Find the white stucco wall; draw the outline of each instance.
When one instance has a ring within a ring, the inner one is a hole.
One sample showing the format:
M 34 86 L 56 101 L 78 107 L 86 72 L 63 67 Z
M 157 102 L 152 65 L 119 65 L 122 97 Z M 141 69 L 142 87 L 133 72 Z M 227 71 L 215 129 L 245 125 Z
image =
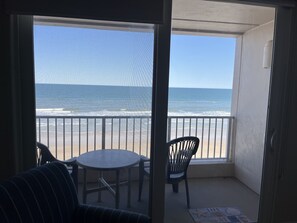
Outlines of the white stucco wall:
M 272 22 L 246 32 L 243 36 L 238 38 L 237 59 L 234 78 L 233 89 L 232 115 L 236 116 L 235 149 L 234 153 L 235 171 L 235 176 L 254 191 L 260 194 L 264 146 L 264 142 L 266 122 L 270 75 L 270 69 L 266 69 L 262 68 L 264 44 L 273 38 L 274 23 Z

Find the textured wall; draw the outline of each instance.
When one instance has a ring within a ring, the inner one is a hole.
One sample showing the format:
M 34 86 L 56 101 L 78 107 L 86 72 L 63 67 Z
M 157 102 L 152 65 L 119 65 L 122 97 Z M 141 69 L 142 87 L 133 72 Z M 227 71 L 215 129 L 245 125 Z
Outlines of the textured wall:
M 245 33 L 242 37 L 238 39 L 238 45 L 241 45 L 237 53 L 241 55 L 241 59 L 237 56 L 237 63 L 235 68 L 234 85 L 234 92 L 232 108 L 232 112 L 237 121 L 237 126 L 235 134 L 235 150 L 234 154 L 235 168 L 235 176 L 241 181 L 257 193 L 260 193 L 262 170 L 266 121 L 268 99 L 270 75 L 270 69 L 264 69 L 262 65 L 263 59 L 263 52 L 264 46 L 269 39 L 270 41 L 273 37 L 274 24 L 272 22 L 256 28 Z

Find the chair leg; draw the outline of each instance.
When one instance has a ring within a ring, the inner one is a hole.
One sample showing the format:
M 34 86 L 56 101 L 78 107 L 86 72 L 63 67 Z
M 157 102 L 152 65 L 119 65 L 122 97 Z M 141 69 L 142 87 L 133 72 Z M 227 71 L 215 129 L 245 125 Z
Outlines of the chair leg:
M 138 201 L 141 201 L 141 197 L 143 184 L 144 178 L 144 174 L 143 170 L 144 166 L 143 162 L 140 162 L 139 167 L 139 190 L 138 197 Z
M 178 183 L 174 183 L 173 185 L 172 183 L 172 188 L 174 193 L 178 193 L 179 187 Z
M 75 164 L 71 167 L 73 168 L 72 171 L 71 175 L 73 179 L 74 184 L 77 192 L 78 188 L 78 166 L 79 165 Z
M 189 210 L 190 206 L 190 199 L 189 194 L 188 183 L 187 178 L 186 176 L 185 181 L 186 192 L 187 200 L 187 207 Z

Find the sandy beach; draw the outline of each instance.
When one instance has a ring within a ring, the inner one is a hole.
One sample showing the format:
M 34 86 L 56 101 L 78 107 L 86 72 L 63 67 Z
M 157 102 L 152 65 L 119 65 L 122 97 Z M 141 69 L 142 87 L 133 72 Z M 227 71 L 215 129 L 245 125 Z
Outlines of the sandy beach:
M 61 160 L 68 159 L 72 157 L 76 157 L 86 152 L 95 150 L 106 149 L 122 149 L 132 151 L 144 156 L 150 157 L 150 135 L 145 131 L 141 132 L 137 131 L 133 134 L 127 133 L 124 131 L 111 134 L 111 132 L 105 133 L 105 138 L 102 140 L 102 132 L 98 131 L 94 135 L 94 131 L 78 133 L 77 131 L 71 132 L 61 133 L 49 132 L 49 134 L 45 131 L 39 135 L 41 140 L 37 140 L 49 146 L 51 151 L 54 156 Z M 194 158 L 199 159 L 208 159 L 226 158 L 227 152 L 227 135 L 224 133 L 221 139 L 221 135 L 217 134 L 215 139 L 213 132 L 209 137 L 206 133 L 202 138 L 202 131 L 197 131 L 197 135 L 200 140 L 200 144 L 197 152 Z M 174 138 L 182 136 L 178 134 L 171 137 Z

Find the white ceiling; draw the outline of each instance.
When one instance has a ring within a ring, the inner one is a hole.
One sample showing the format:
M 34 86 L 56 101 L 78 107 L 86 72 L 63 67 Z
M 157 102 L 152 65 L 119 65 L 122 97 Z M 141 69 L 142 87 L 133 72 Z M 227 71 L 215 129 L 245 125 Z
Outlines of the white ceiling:
M 203 33 L 210 33 L 228 35 L 239 35 L 251 29 L 274 20 L 274 8 L 271 8 L 239 4 L 197 0 L 173 0 L 172 27 L 175 33 L 196 33 L 194 32 Z
M 172 25 L 173 32 L 176 34 L 201 35 L 230 36 L 236 36 L 241 35 L 247 31 L 256 27 L 274 20 L 274 8 L 271 8 L 255 6 L 238 4 L 199 0 L 173 0 Z M 79 19 L 36 16 L 34 18 L 35 24 L 66 26 L 105 29 L 130 30 L 131 28 L 141 30 L 153 29 L 151 25 L 141 24 L 119 23 L 121 22 L 102 21 Z

